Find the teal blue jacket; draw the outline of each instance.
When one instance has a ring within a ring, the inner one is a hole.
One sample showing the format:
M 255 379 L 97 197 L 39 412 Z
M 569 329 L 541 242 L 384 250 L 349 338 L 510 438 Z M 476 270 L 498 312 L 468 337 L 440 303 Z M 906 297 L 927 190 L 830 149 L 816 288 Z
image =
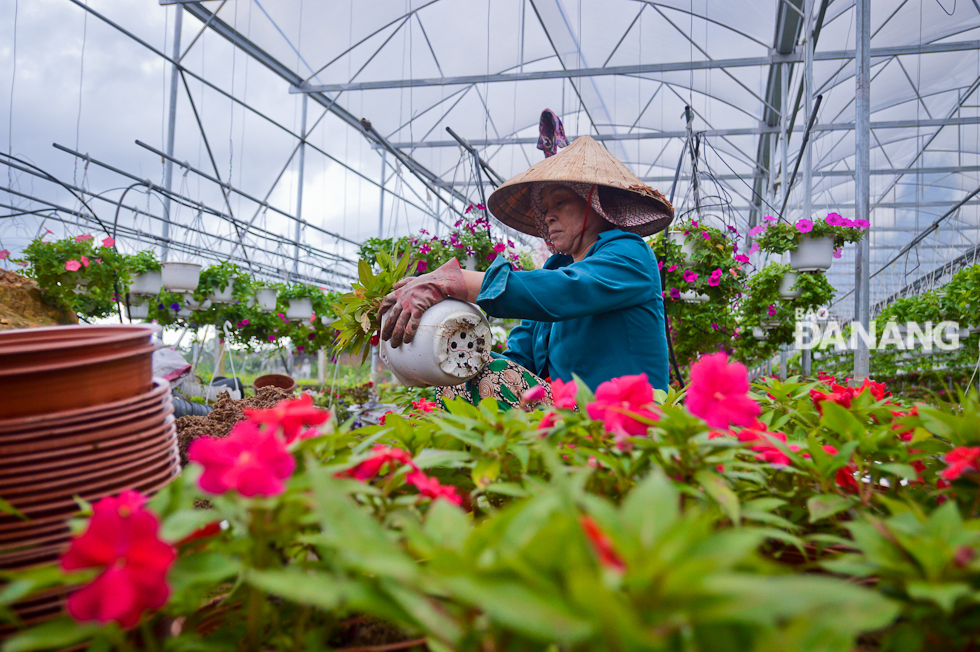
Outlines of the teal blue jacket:
M 574 262 L 571 256 L 560 254 L 550 257 L 541 270 L 515 271 L 499 256 L 485 274 L 477 304 L 491 316 L 523 320 L 510 332 L 507 349 L 503 356 L 542 377 L 570 381 L 574 373 L 594 390 L 600 383 L 619 376 L 645 373 L 655 388 L 666 390 L 668 386 L 668 360 L 663 299 L 657 262 L 651 248 L 638 236 L 616 229 L 601 233 L 582 261 Z

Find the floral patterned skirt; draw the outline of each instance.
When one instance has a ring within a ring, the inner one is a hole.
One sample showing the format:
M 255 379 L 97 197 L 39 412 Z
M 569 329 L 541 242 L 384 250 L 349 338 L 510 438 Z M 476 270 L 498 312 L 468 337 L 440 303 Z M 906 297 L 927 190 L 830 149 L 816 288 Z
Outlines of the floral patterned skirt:
M 476 377 L 460 385 L 437 388 L 436 397 L 443 400 L 461 398 L 475 405 L 485 398 L 495 398 L 501 409 L 521 408 L 521 398 L 528 389 L 535 386 L 543 386 L 547 397 L 523 408 L 530 411 L 541 405 L 552 405 L 552 400 L 550 384 L 521 366 L 509 360 L 499 358 L 491 361 Z

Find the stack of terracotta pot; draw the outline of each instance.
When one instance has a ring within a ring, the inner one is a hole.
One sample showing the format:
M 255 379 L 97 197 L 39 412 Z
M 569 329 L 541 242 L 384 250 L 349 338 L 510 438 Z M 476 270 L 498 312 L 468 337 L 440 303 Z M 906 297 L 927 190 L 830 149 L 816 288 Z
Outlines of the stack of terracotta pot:
M 0 333 L 0 496 L 27 517 L 27 521 L 10 514 L 0 514 L 0 569 L 23 568 L 56 562 L 71 540 L 67 522 L 79 509 L 76 497 L 91 503 L 131 488 L 151 495 L 168 484 L 180 470 L 169 383 L 152 379 L 153 334 L 159 327 L 143 325 L 54 327 Z M 16 609 L 25 622 L 39 622 L 61 611 L 64 591 L 55 591 L 18 605 Z

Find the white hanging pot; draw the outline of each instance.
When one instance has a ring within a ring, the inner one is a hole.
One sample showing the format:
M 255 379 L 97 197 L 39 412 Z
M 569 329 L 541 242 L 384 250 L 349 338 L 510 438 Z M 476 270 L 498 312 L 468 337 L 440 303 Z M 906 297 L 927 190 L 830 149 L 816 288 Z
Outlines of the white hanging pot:
M 227 304 L 233 302 L 233 289 L 234 279 L 231 279 L 223 289 L 214 291 L 210 296 L 210 300 L 214 303 L 219 304 Z
M 330 325 L 335 319 L 334 317 L 327 315 L 320 315 L 320 323 L 325 326 Z
M 471 271 L 475 271 L 478 263 L 476 256 L 467 256 L 463 263 L 463 269 Z
M 171 262 L 163 262 L 161 272 L 162 280 L 162 286 L 172 292 L 193 292 L 197 287 L 201 269 L 201 265 L 193 263 Z
M 290 299 L 286 312 L 286 317 L 291 320 L 309 320 L 313 315 L 313 308 L 311 298 L 301 298 L 299 299 Z
M 276 300 L 278 292 L 275 288 L 262 287 L 257 290 L 255 294 L 255 299 L 261 312 L 273 312 L 276 307 Z
M 407 386 L 451 386 L 460 384 L 475 377 L 490 360 L 490 353 L 493 340 L 488 321 L 482 311 L 474 305 L 461 301 L 449 299 L 436 304 L 424 312 L 412 342 L 393 348 L 388 341 L 380 341 L 379 356 L 398 381 Z M 386 313 L 382 321 L 382 329 L 385 320 L 390 313 Z
M 680 292 L 680 300 L 684 302 L 693 303 L 707 303 L 710 299 L 707 295 L 691 291 Z
M 185 319 L 189 318 L 194 314 L 192 310 L 185 307 L 182 307 L 180 311 L 177 312 L 177 316 Z
M 154 296 L 158 295 L 163 284 L 161 271 L 157 270 L 152 270 L 136 275 L 129 287 L 128 291 L 130 295 L 139 296 Z
M 800 290 L 796 289 L 792 289 L 792 287 L 796 282 L 799 275 L 795 272 L 788 272 L 783 276 L 778 293 L 783 300 L 791 300 L 800 296 Z
M 148 318 L 149 314 L 149 304 L 143 303 L 131 302 L 128 306 L 127 310 L 129 318 L 132 320 L 142 320 Z
M 767 330 L 779 327 L 783 323 L 778 320 L 768 319 L 770 320 L 763 320 L 761 323 L 762 328 L 767 329 Z
M 681 248 L 681 259 L 684 261 L 689 261 L 694 252 L 694 246 L 685 234 L 683 230 L 674 229 L 669 231 L 670 240 L 677 242 Z
M 202 302 L 196 301 L 191 294 L 184 294 L 184 305 L 191 310 L 206 310 L 211 307 L 212 303 L 211 299 L 206 299 Z
M 796 271 L 823 271 L 829 269 L 833 261 L 834 241 L 833 236 L 823 236 L 815 237 L 803 235 L 796 250 L 791 252 L 790 265 Z
M 752 328 L 752 335 L 755 339 L 760 340 L 765 340 L 767 336 L 767 332 L 760 327 L 757 326 Z

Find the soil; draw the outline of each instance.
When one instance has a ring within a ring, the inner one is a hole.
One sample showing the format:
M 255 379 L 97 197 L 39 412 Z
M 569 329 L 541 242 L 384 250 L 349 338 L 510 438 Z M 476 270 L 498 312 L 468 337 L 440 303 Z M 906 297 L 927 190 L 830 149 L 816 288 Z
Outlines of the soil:
M 24 277 L 7 270 L 0 270 L 0 330 L 6 330 L 78 323 L 78 318 L 73 311 L 56 307 L 44 302 L 36 281 Z
M 234 426 L 245 418 L 244 408 L 267 409 L 273 407 L 281 401 L 293 397 L 293 392 L 270 386 L 259 389 L 255 396 L 233 401 L 225 391 L 220 394 L 212 412 L 206 416 L 183 416 L 176 421 L 181 464 L 185 466 L 188 462 L 186 455 L 190 443 L 201 437 L 225 438 Z

